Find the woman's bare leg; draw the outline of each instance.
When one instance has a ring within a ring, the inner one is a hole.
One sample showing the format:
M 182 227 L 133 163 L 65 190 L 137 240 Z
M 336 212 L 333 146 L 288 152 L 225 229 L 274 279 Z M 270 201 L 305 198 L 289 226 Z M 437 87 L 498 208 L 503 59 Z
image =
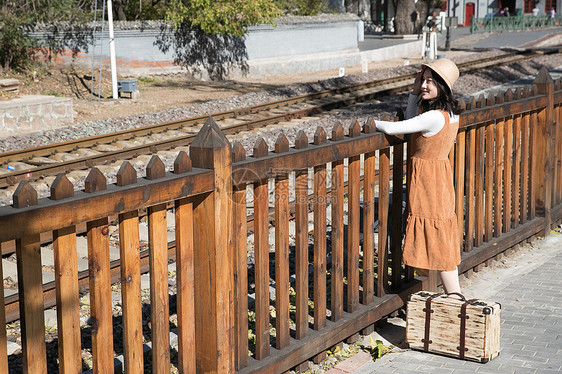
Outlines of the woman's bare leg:
M 459 293 L 461 292 L 458 274 L 458 268 L 452 271 L 438 271 L 441 278 L 444 289 L 446 293 L 458 292 Z

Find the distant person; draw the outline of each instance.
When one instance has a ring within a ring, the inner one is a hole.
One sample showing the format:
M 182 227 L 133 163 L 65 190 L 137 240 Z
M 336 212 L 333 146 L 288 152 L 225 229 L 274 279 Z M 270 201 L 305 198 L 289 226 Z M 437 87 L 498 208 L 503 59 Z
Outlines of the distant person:
M 539 12 L 539 11 L 538 7 L 535 6 L 532 10 L 533 17 L 534 16 L 538 16 Z
M 551 18 L 554 19 L 555 17 L 555 10 L 552 8 L 551 7 L 550 14 Z
M 435 11 L 433 11 L 430 17 L 429 15 L 426 22 L 426 26 L 430 32 L 435 32 L 439 22 L 439 18 L 437 16 Z
M 509 17 L 510 16 L 509 9 L 508 7 L 505 7 L 503 11 L 503 16 Z

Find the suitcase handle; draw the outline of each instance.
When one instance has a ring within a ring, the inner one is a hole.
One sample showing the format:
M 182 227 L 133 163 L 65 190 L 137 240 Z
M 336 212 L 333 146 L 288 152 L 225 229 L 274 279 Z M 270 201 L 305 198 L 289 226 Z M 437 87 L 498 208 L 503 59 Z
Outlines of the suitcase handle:
M 451 295 L 456 295 L 460 297 L 462 301 L 466 301 L 466 299 L 461 293 L 455 292 L 451 292 L 453 293 L 447 293 L 446 295 L 447 297 Z

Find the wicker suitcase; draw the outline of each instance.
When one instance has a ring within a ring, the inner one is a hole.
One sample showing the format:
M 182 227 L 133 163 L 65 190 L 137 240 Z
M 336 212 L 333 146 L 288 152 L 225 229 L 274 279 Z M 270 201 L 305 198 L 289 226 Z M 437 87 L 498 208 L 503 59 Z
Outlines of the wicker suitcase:
M 466 300 L 462 295 L 458 294 L 461 299 L 443 294 L 435 294 L 421 291 L 411 295 L 407 304 L 407 317 L 406 340 L 410 348 L 485 363 L 499 355 L 500 341 L 500 317 L 501 305 L 497 303 L 489 303 L 478 299 Z

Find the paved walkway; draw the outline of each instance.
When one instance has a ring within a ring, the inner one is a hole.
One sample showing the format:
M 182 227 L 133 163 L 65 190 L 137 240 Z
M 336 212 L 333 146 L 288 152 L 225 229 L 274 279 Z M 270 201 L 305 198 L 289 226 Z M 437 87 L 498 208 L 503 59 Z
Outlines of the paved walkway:
M 499 302 L 502 306 L 501 321 L 500 355 L 486 364 L 476 363 L 429 353 L 409 350 L 404 342 L 405 336 L 405 320 L 403 315 L 389 320 L 389 324 L 373 334 L 374 338 L 396 346 L 390 353 L 374 362 L 368 354 L 363 352 L 341 363 L 329 370 L 327 374 L 407 373 L 541 373 L 558 373 L 562 371 L 562 234 L 553 234 L 545 239 L 539 239 L 506 257 L 497 264 L 474 275 L 475 279 L 465 278 L 461 281 L 461 288 L 468 298 L 478 297 L 486 300 Z
M 550 28 L 531 31 L 508 31 L 501 33 L 486 33 L 470 34 L 470 27 L 458 27 L 451 30 L 449 37 L 451 50 L 460 49 L 464 49 L 509 48 L 521 48 L 531 46 L 534 42 L 562 33 L 562 27 L 558 28 Z M 365 35 L 363 42 L 359 42 L 358 46 L 361 51 L 365 51 L 383 48 L 390 46 L 411 43 L 416 40 L 386 38 L 381 35 Z M 446 32 L 436 34 L 438 38 L 437 44 L 439 48 L 444 47 L 446 40 Z M 441 50 L 437 53 L 443 53 Z

